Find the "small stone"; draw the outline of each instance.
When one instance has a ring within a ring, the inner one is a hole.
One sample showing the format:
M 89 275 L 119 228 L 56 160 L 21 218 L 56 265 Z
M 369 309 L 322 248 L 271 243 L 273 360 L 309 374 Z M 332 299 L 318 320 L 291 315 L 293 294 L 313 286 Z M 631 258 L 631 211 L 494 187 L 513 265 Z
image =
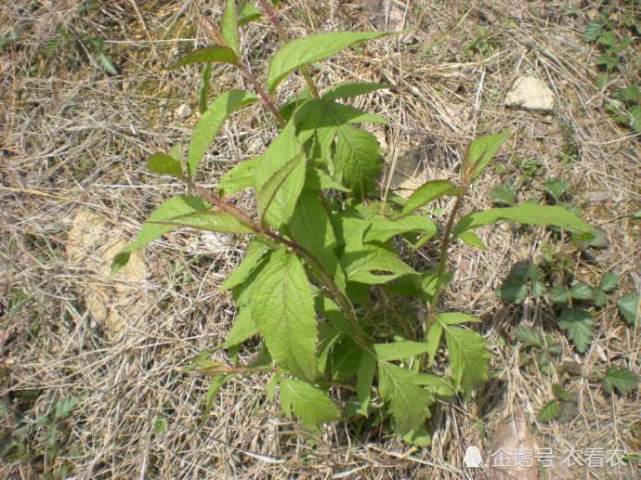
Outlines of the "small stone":
M 516 79 L 512 85 L 505 99 L 505 106 L 543 112 L 551 112 L 554 108 L 554 94 L 544 82 L 534 77 L 523 76 Z
M 191 116 L 192 112 L 192 109 L 186 104 L 182 104 L 174 111 L 174 115 L 176 119 L 180 120 L 184 120 Z

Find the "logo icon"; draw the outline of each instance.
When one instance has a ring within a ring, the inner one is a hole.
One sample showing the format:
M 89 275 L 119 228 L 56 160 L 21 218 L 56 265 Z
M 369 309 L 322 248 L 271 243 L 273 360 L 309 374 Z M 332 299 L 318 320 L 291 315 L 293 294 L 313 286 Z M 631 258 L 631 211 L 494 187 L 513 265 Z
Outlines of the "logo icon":
M 468 446 L 466 450 L 465 455 L 463 460 L 465 467 L 470 468 L 481 468 L 483 465 L 483 460 L 479 448 L 475 446 Z

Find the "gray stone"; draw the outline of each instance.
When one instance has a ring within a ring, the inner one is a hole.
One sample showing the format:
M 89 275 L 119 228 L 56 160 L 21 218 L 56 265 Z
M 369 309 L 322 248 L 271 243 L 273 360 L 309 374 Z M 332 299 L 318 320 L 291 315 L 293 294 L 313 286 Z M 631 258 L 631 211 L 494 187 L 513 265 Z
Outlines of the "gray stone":
M 542 112 L 551 112 L 554 108 L 554 104 L 555 98 L 553 93 L 547 85 L 539 79 L 534 77 L 524 76 L 516 79 L 513 83 L 505 99 L 505 106 Z

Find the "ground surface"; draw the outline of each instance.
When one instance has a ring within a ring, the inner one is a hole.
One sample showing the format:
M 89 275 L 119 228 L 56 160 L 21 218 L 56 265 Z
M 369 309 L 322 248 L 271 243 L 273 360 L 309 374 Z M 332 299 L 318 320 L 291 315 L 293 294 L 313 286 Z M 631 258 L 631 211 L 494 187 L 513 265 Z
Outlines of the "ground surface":
M 563 451 L 595 448 L 632 452 L 641 450 L 640 398 L 638 390 L 624 396 L 606 394 L 599 380 L 608 366 L 624 367 L 641 374 L 641 335 L 608 306 L 595 316 L 595 340 L 582 356 L 557 328 L 549 302 L 527 300 L 523 306 L 504 305 L 494 292 L 516 261 L 541 259 L 551 232 L 495 228 L 481 232 L 489 251 L 459 248 L 452 258 L 460 266 L 445 303 L 480 316 L 493 350 L 493 379 L 475 400 L 442 405 L 434 421 L 433 447 L 412 448 L 377 431 L 356 435 L 343 424 L 331 425 L 320 438 L 311 439 L 265 399 L 262 378 L 233 380 L 220 391 L 207 417 L 201 415 L 209 378 L 184 370 L 196 353 L 222 342 L 233 318 L 233 303 L 216 288 L 242 257 L 245 239 L 178 233 L 153 244 L 116 281 L 106 276 L 108 261 L 160 200 L 183 190 L 179 183 L 147 172 L 144 159 L 152 152 L 186 142 L 197 115 L 198 69 L 163 70 L 180 53 L 206 43 L 206 35 L 196 24 L 201 14 L 219 18 L 222 2 L 133 0 L 112 2 L 64 0 L 34 2 L 23 0 L 0 5 L 0 441 L 2 478 L 179 478 L 485 478 L 481 471 L 462 468 L 467 445 L 491 450 L 499 422 L 520 412 L 537 445 Z M 631 215 L 641 210 L 641 142 L 638 134 L 619 124 L 607 110 L 613 84 L 640 77 L 638 36 L 624 56 L 626 71 L 599 86 L 598 48 L 584 39 L 585 27 L 601 13 L 599 2 L 415 2 L 382 2 L 360 2 L 291 0 L 281 9 L 292 35 L 336 29 L 408 28 L 406 33 L 339 56 L 312 74 L 321 86 L 350 78 L 391 82 L 393 91 L 374 94 L 357 105 L 388 115 L 392 123 L 380 136 L 385 139 L 390 170 L 412 170 L 410 177 L 441 178 L 453 175 L 465 145 L 477 134 L 508 129 L 514 132 L 497 165 L 474 189 L 468 208 L 490 206 L 490 190 L 514 177 L 525 178 L 517 198 L 543 198 L 543 181 L 556 176 L 569 182 L 569 198 L 587 220 L 606 231 L 607 244 L 591 263 L 574 255 L 576 276 L 593 283 L 603 271 L 616 270 L 626 292 L 641 288 L 641 226 Z M 230 121 L 210 151 L 203 185 L 211 184 L 234 163 L 260 153 L 272 134 L 258 127 L 269 119 L 258 107 Z M 522 75 L 536 76 L 553 91 L 557 103 L 549 115 L 504 107 L 503 100 L 514 79 Z M 541 325 L 562 345 L 552 370 L 542 369 L 533 355 L 514 339 L 515 325 Z M 557 464 L 541 469 L 540 478 L 639 478 L 638 464 L 601 469 Z M 243 49 L 258 70 L 277 43 L 272 27 L 259 21 L 243 36 Z M 571 410 L 566 418 L 542 423 L 537 415 L 553 397 L 552 384 L 561 384 L 572 393 Z M 212 92 L 238 84 L 239 79 L 224 68 L 214 70 Z M 281 90 L 282 99 L 300 85 L 294 78 Z M 635 2 L 621 2 L 620 16 L 634 11 Z

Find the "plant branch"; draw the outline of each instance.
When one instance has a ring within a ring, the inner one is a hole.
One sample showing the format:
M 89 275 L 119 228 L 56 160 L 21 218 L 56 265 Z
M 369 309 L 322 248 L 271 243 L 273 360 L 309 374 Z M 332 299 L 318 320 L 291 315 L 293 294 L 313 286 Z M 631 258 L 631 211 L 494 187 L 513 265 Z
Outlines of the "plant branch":
M 273 114 L 279 126 L 282 127 L 286 124 L 286 120 L 281 114 L 275 101 L 264 88 L 250 70 L 248 66 L 239 61 L 233 65 L 236 66 L 245 80 L 249 82 L 256 93 L 260 98 L 265 107 Z M 217 44 L 224 45 L 224 40 L 215 25 L 207 18 L 204 17 L 200 19 L 201 25 L 207 32 L 212 41 Z
M 466 183 L 457 196 L 446 225 L 441 246 L 437 270 L 437 283 L 435 292 L 428 306 L 428 311 L 425 322 L 424 335 L 426 337 L 436 316 L 436 310 L 443 289 L 444 277 L 448 262 L 448 251 L 452 236 L 452 231 L 457 214 L 462 206 L 464 196 L 466 193 L 468 185 Z
M 210 203 L 220 211 L 233 216 L 257 235 L 289 248 L 307 261 L 319 281 L 345 314 L 354 331 L 356 341 L 363 349 L 369 349 L 367 338 L 358 323 L 354 307 L 349 299 L 338 287 L 332 277 L 313 254 L 296 242 L 285 237 L 252 219 L 246 212 L 217 195 L 201 187 L 191 184 L 189 186 L 200 196 Z

